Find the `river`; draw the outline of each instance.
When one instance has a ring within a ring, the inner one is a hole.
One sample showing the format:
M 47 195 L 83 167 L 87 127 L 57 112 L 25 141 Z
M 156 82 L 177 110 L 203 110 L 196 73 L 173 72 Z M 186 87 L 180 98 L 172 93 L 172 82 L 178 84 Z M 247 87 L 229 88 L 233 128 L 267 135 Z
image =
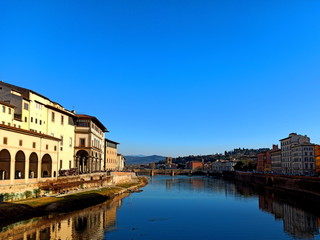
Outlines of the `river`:
M 256 190 L 249 186 L 230 182 L 220 179 L 208 177 L 168 176 L 156 176 L 151 178 L 148 185 L 143 188 L 144 192 L 118 196 L 114 199 L 93 207 L 70 213 L 30 219 L 30 220 L 16 223 L 2 228 L 0 234 L 0 239 L 21 240 L 43 240 L 59 239 L 63 240 L 86 239 L 124 239 L 145 240 L 182 239 L 186 240 L 193 239 L 269 239 L 320 239 L 319 233 L 320 215 L 317 206 L 312 206 L 306 201 L 302 202 L 288 197 L 284 194 L 278 195 L 270 191 Z

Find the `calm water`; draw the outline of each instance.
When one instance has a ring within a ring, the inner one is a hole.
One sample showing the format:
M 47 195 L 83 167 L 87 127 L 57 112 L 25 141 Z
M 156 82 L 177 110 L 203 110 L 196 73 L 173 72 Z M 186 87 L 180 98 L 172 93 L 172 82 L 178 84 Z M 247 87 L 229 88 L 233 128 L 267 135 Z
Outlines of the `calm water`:
M 292 199 L 266 192 L 257 192 L 248 186 L 238 185 L 215 178 L 179 176 L 174 177 L 164 176 L 157 176 L 149 180 L 149 184 L 145 187 L 143 192 L 120 197 L 100 205 L 72 213 L 42 218 L 38 218 L 8 226 L 0 231 L 0 239 L 122 239 L 186 239 L 312 239 L 319 239 L 319 215 L 315 213 L 320 211 L 304 210 L 305 207 L 312 209 L 307 202 L 299 205 Z

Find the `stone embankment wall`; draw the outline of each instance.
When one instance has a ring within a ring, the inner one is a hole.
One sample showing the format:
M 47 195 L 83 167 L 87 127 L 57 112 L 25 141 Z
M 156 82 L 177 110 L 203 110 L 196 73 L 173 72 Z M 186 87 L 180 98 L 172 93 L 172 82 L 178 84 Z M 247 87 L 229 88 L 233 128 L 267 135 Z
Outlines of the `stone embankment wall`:
M 268 174 L 264 174 L 244 172 L 224 172 L 224 178 L 244 182 L 246 182 L 271 188 L 278 189 L 287 190 L 295 192 L 300 192 L 306 194 L 318 196 L 320 199 L 320 177 L 291 176 L 283 175 Z
M 103 187 L 119 184 L 136 182 L 138 181 L 137 177 L 135 173 L 127 172 L 112 172 L 109 176 L 105 173 L 97 173 L 78 175 L 76 176 L 60 177 L 56 180 L 49 179 L 45 182 L 31 184 L 27 184 L 5 185 L 0 186 L 0 201 L 13 201 L 33 197 L 40 196 L 44 194 L 55 194 L 78 190 L 81 189 L 87 189 Z
M 120 184 L 130 182 L 138 181 L 138 179 L 136 173 L 130 172 L 111 172 L 110 175 L 112 178 L 112 184 Z

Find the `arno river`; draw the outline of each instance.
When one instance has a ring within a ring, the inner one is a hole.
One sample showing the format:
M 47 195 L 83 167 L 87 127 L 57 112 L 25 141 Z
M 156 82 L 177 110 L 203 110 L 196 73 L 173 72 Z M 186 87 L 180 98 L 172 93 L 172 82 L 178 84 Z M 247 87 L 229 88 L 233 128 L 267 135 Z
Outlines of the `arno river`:
M 143 188 L 143 192 L 120 196 L 103 204 L 75 212 L 33 219 L 4 227 L 0 233 L 0 239 L 29 239 L 59 239 L 63 240 L 84 239 L 160 239 L 242 239 L 320 239 L 319 233 L 320 215 L 314 209 L 307 201 L 298 204 L 295 200 L 285 194 L 278 195 L 274 193 L 263 191 L 256 191 L 248 186 L 225 181 L 220 179 L 204 177 L 171 176 L 157 176 L 150 179 L 149 184 Z

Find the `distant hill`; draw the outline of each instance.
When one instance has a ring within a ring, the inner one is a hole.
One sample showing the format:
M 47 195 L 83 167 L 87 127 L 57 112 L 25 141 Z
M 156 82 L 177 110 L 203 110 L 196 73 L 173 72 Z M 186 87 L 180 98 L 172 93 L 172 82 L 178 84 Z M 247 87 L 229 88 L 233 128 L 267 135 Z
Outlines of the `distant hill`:
M 133 155 L 127 155 L 129 156 L 125 156 L 126 160 L 126 165 L 144 164 L 148 164 L 152 162 L 156 162 L 160 161 L 165 160 L 166 157 L 157 155 L 147 156 L 136 155 L 132 156 Z

